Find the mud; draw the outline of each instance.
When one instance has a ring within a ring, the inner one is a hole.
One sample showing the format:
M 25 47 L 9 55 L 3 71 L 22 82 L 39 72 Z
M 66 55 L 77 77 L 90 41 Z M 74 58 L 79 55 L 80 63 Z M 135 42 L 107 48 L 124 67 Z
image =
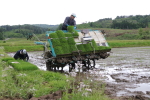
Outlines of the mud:
M 106 83 L 106 87 L 105 94 L 106 94 L 110 97 L 116 100 L 150 100 L 150 57 L 150 47 L 134 47 L 130 48 L 113 48 L 112 51 L 111 55 L 107 58 L 105 59 L 101 59 L 96 61 L 96 68 L 92 70 L 90 70 L 83 73 L 86 73 L 86 78 L 89 77 L 87 78 L 91 77 L 91 81 L 103 81 Z M 43 52 L 28 52 L 30 58 L 29 61 L 30 62 L 36 65 L 42 70 L 46 70 L 45 62 L 42 56 Z M 74 71 L 75 72 L 70 73 L 72 76 L 76 77 L 76 73 L 73 73 L 76 72 L 77 72 L 81 69 L 77 68 Z M 68 66 L 67 66 L 63 69 L 67 72 L 69 71 Z M 9 53 L 10 56 L 12 56 L 15 54 L 13 53 Z

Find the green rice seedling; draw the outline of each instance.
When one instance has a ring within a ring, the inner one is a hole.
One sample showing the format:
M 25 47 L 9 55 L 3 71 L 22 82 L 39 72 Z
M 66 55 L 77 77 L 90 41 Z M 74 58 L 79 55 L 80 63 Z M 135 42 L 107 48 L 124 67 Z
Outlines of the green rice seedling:
M 56 55 L 59 55 L 64 54 L 62 46 L 55 46 L 54 48 Z
M 14 60 L 14 58 L 10 57 L 6 57 L 8 58 L 2 58 L 2 61 L 8 62 L 6 61 L 10 60 Z
M 75 44 L 77 43 L 74 41 L 74 38 L 68 38 L 68 44 L 74 45 Z
M 87 43 L 89 44 L 83 44 L 84 47 L 86 52 L 90 52 L 94 50 L 93 49 L 91 45 L 91 43 Z
M 8 64 L 12 66 L 15 70 L 21 71 L 26 70 L 37 70 L 39 68 L 35 65 L 31 64 L 31 63 L 20 60 L 8 60 Z
M 56 33 L 59 39 L 60 38 L 64 38 L 65 36 L 64 32 L 62 30 L 58 30 L 57 32 L 56 30 Z
M 76 44 L 72 45 L 72 44 L 68 46 L 70 46 L 70 50 L 71 52 L 75 52 L 78 51 L 78 50 L 75 45 Z
M 86 51 L 83 44 L 79 44 L 81 45 L 77 45 L 78 50 L 81 50 L 82 52 L 86 52 Z
M 65 38 L 60 38 L 59 41 L 60 39 L 60 43 L 67 43 L 67 38 L 63 37 Z
M 95 50 L 98 50 L 98 47 L 94 39 L 91 41 L 93 48 L 94 46 Z
M 64 54 L 70 54 L 71 53 L 69 45 L 66 43 L 61 43 Z
M 98 49 L 101 50 L 110 50 L 112 48 L 110 47 L 102 46 L 98 46 Z
M 74 31 L 73 33 L 73 37 L 78 37 L 79 35 L 77 31 Z
M 58 38 L 58 35 L 55 33 L 50 33 L 49 36 L 51 38 Z
M 55 49 L 55 46 L 61 46 L 61 44 L 60 39 L 56 38 L 58 39 L 51 39 L 52 43 Z
M 74 26 L 68 26 L 67 28 L 68 32 L 73 33 L 74 31 Z
M 72 33 L 68 33 L 70 32 L 64 34 L 66 35 L 64 36 L 69 37 L 73 37 Z

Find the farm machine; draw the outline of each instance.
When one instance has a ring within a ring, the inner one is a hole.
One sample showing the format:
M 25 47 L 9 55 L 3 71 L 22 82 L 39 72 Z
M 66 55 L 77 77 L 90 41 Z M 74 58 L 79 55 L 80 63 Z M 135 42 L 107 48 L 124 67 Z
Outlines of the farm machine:
M 87 70 L 95 68 L 95 60 L 101 59 L 105 59 L 106 58 L 110 55 L 111 47 L 110 48 L 104 36 L 104 31 L 96 30 L 85 29 L 81 30 L 74 30 L 72 26 L 70 26 L 67 31 L 63 30 L 53 31 L 47 31 L 46 34 L 48 44 L 44 46 L 44 57 L 46 61 L 46 66 L 47 70 L 51 71 L 55 71 L 59 70 L 60 67 L 62 72 L 63 70 L 63 69 L 67 64 L 69 67 L 69 72 L 73 70 L 71 69 L 75 69 L 75 66 L 80 64 L 82 68 L 86 68 Z

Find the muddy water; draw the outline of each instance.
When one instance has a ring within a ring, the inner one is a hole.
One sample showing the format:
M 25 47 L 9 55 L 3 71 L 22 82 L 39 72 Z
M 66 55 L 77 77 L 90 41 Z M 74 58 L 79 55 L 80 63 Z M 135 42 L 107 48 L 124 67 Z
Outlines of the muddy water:
M 101 80 L 106 82 L 106 94 L 107 94 L 113 97 L 120 97 L 125 96 L 127 97 L 134 96 L 138 98 L 141 98 L 146 97 L 150 98 L 150 47 L 134 47 L 130 48 L 113 48 L 112 51 L 111 56 L 105 59 L 101 59 L 96 61 L 96 68 L 85 73 L 92 77 L 91 81 L 98 80 L 96 81 L 101 81 Z M 46 70 L 45 61 L 42 56 L 43 52 L 30 52 L 28 53 L 30 58 L 29 61 L 30 62 L 36 65 L 42 70 Z M 68 66 L 67 66 L 63 69 L 66 71 L 68 71 Z M 12 56 L 15 54 L 13 53 L 9 53 L 10 56 Z M 77 71 L 80 69 L 78 68 L 77 67 L 75 71 Z

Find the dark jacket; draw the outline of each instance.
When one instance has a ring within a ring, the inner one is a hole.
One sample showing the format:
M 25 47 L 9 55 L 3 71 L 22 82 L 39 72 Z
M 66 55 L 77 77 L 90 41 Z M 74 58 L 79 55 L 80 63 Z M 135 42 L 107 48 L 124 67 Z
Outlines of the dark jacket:
M 27 59 L 28 62 L 29 58 L 28 53 L 24 54 L 19 53 L 22 51 L 20 50 L 18 50 L 14 56 L 14 59 L 23 59 L 23 60 Z
M 76 21 L 75 20 L 70 18 L 71 17 L 66 17 L 64 22 L 62 26 L 62 30 L 67 30 L 67 25 L 77 26 L 76 25 Z

